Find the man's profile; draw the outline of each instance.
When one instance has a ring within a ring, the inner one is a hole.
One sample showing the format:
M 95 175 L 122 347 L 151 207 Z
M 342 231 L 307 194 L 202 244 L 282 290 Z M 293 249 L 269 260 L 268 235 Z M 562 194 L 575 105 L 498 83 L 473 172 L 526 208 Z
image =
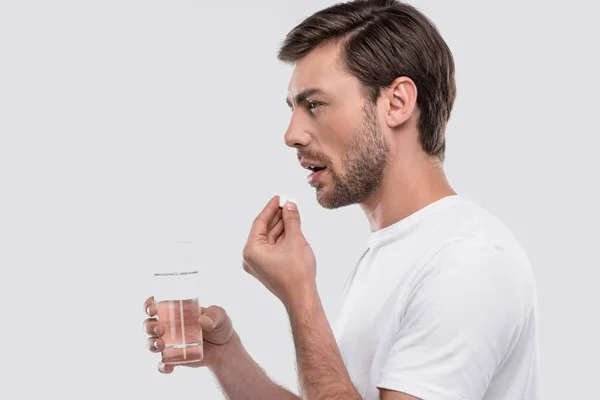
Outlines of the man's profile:
M 253 223 L 244 252 L 243 268 L 282 301 L 289 315 L 294 338 L 301 396 L 308 399 L 471 399 L 504 400 L 537 398 L 536 288 L 529 261 L 514 236 L 498 219 L 474 202 L 455 193 L 444 174 L 445 132 L 456 95 L 453 55 L 434 25 L 413 6 L 394 0 L 357 0 L 332 6 L 308 17 L 285 37 L 278 58 L 294 66 L 286 100 L 292 112 L 284 140 L 295 152 L 301 167 L 309 169 L 308 183 L 315 188 L 318 203 L 329 210 L 359 203 L 370 223 L 370 238 L 344 289 L 342 310 L 337 321 L 330 323 L 325 316 L 316 287 L 316 259 L 301 231 L 300 211 L 292 201 L 279 208 L 278 197 L 271 199 Z M 280 399 L 299 397 L 271 381 L 245 350 L 225 310 L 213 305 L 201 317 L 205 343 L 205 359 L 197 365 L 210 367 L 227 398 Z M 154 318 L 157 309 L 151 297 L 144 305 L 151 317 L 145 323 L 151 351 L 160 352 L 164 347 L 161 328 Z M 173 372 L 173 365 L 159 365 L 161 372 Z

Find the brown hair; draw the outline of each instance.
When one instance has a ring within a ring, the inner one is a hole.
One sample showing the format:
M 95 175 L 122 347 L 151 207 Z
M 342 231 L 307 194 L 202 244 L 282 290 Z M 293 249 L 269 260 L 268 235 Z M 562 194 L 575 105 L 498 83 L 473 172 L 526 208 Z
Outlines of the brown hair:
M 297 62 L 318 46 L 333 41 L 343 41 L 342 60 L 348 71 L 363 83 L 372 102 L 376 101 L 382 89 L 388 86 L 398 77 L 405 76 L 413 80 L 417 88 L 417 104 L 420 114 L 418 125 L 421 144 L 426 153 L 444 160 L 445 146 L 445 131 L 456 95 L 453 58 L 450 50 L 433 23 L 414 7 L 396 0 L 355 0 L 349 2 L 337 4 L 313 14 L 288 33 L 279 51 L 278 58 L 282 61 L 293 64 Z

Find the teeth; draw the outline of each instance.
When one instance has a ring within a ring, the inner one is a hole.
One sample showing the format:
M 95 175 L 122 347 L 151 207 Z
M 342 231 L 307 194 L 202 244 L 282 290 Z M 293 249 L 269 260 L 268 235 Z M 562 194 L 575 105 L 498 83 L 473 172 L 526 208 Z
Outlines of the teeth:
M 318 167 L 314 165 L 307 165 L 309 164 L 305 165 L 305 168 L 309 170 L 315 171 L 318 168 L 324 168 L 322 167 Z

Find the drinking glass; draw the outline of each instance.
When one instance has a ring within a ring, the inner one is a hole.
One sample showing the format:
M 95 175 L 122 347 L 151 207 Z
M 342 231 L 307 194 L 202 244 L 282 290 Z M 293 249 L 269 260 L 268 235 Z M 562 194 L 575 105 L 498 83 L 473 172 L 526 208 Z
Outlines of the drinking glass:
M 154 274 L 155 284 L 155 291 L 154 298 L 158 313 L 157 317 L 159 324 L 164 330 L 162 338 L 166 344 L 162 354 L 162 363 L 178 365 L 194 363 L 203 360 L 203 350 L 202 329 L 200 324 L 201 308 L 198 296 L 200 289 L 200 275 L 198 270 L 194 270 L 191 262 L 192 248 L 192 242 L 169 242 L 164 246 L 163 271 Z

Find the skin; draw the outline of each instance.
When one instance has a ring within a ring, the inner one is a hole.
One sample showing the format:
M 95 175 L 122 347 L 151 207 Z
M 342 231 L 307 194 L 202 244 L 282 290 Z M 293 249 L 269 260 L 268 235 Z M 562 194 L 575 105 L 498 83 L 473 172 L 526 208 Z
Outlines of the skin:
M 456 194 L 447 181 L 440 160 L 424 154 L 418 138 L 417 125 L 419 114 L 416 104 L 417 90 L 413 80 L 400 76 L 382 92 L 375 105 L 369 102 L 359 81 L 346 71 L 340 62 L 338 44 L 332 43 L 313 50 L 296 65 L 290 82 L 287 101 L 292 110 L 291 121 L 284 138 L 287 145 L 297 150 L 297 157 L 327 167 L 315 186 L 318 202 L 325 208 L 336 208 L 359 203 L 370 223 L 371 231 L 383 229 L 441 198 Z M 279 198 L 275 195 L 254 220 L 243 254 L 243 269 L 257 279 L 284 304 L 290 319 L 295 345 L 301 397 L 312 399 L 361 399 L 345 367 L 318 294 L 316 282 L 316 261 L 312 249 L 302 233 L 300 213 L 294 203 L 288 202 L 283 208 L 279 208 Z M 225 395 L 230 399 L 262 398 L 284 399 L 298 397 L 271 381 L 244 349 L 225 311 L 219 307 L 212 306 L 204 310 L 200 320 L 205 336 L 205 359 L 195 367 L 206 366 L 215 374 Z M 164 347 L 160 331 L 156 332 L 155 307 L 150 298 L 144 306 L 150 317 L 145 323 L 149 350 L 159 353 Z M 381 400 L 415 400 L 412 395 L 379 388 Z M 159 364 L 160 372 L 171 373 L 173 368 Z

